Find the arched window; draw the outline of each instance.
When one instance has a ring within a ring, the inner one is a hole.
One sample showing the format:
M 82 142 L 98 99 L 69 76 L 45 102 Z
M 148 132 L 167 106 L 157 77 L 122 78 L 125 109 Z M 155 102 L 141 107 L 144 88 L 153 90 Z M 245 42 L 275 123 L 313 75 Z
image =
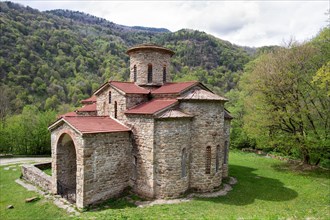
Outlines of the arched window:
M 220 171 L 219 170 L 219 164 L 220 150 L 220 145 L 217 145 L 216 152 L 216 172 Z
M 225 141 L 224 154 L 224 164 L 227 164 L 228 162 L 228 141 Z
M 205 172 L 206 174 L 210 174 L 211 166 L 211 148 L 212 147 L 208 146 L 206 148 L 206 157 Z
M 114 104 L 114 118 L 117 118 L 117 101 L 115 101 Z
M 152 64 L 148 64 L 148 83 L 152 83 L 152 73 L 153 75 L 152 71 L 153 72 L 152 68 Z
M 186 162 L 187 158 L 186 160 L 187 156 L 186 149 L 184 148 L 182 149 L 181 162 L 181 177 L 185 177 L 187 176 L 186 167 Z
M 137 68 L 135 64 L 133 68 L 133 72 L 134 82 L 138 81 L 137 80 Z
M 166 69 L 166 65 L 164 65 L 163 68 L 163 83 L 166 83 L 166 74 L 167 76 Z
M 111 91 L 109 91 L 109 105 L 111 102 Z

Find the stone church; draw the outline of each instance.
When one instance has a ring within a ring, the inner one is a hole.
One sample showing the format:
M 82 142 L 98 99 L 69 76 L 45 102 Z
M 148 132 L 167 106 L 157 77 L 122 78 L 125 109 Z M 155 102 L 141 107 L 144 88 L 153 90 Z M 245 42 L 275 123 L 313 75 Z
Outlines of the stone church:
M 76 203 L 78 209 L 119 195 L 126 190 L 130 190 L 144 198 L 176 198 L 189 191 L 202 192 L 210 192 L 218 189 L 223 179 L 228 176 L 228 155 L 230 122 L 232 118 L 224 108 L 224 104 L 228 99 L 215 94 L 199 82 L 171 82 L 170 68 L 170 60 L 174 52 L 166 48 L 152 44 L 143 44 L 129 49 L 127 53 L 130 58 L 130 82 L 109 81 L 100 86 L 94 93 L 92 97 L 82 101 L 83 107 L 74 111 L 60 116 L 49 128 L 51 132 L 52 160 L 52 193 L 60 195 Z

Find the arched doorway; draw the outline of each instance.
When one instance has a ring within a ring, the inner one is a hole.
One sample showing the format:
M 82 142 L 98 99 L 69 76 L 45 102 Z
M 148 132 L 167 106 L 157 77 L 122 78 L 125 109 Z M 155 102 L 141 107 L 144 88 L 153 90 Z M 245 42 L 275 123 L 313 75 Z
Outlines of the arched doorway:
M 57 145 L 57 160 L 56 162 L 57 166 L 56 170 L 57 180 L 57 193 L 71 202 L 74 203 L 76 202 L 76 180 L 77 172 L 76 151 L 75 146 L 73 141 L 70 135 L 65 133 L 60 136 Z

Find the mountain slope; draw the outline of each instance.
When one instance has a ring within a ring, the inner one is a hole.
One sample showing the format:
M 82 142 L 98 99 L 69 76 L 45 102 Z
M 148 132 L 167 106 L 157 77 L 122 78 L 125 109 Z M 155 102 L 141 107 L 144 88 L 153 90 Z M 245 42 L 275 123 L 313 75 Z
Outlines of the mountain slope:
M 127 80 L 129 73 L 128 65 L 129 59 L 125 52 L 131 46 L 142 43 L 150 42 L 150 36 L 152 42 L 171 48 L 176 54 L 173 58 L 173 65 L 171 72 L 173 79 L 178 81 L 195 79 L 202 82 L 219 93 L 223 93 L 234 87 L 240 72 L 244 66 L 251 58 L 244 49 L 216 38 L 203 32 L 188 30 L 182 30 L 172 33 L 165 29 L 140 27 L 129 27 L 112 23 L 103 19 L 82 13 L 63 10 L 58 10 L 43 12 L 11 2 L 0 2 L 1 45 L 0 52 L 0 88 L 3 94 L 7 94 L 10 108 L 13 113 L 20 112 L 25 104 L 32 104 L 41 109 L 57 109 L 66 103 L 77 106 L 80 100 L 89 96 L 100 84 L 109 79 L 120 80 Z

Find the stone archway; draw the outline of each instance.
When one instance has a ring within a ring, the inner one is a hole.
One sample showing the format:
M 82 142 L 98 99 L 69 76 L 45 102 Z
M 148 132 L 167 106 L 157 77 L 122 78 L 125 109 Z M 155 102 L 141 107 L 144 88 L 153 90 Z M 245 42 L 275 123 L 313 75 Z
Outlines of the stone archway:
M 56 180 L 57 194 L 58 194 L 65 198 L 70 202 L 75 203 L 76 201 L 76 196 L 77 174 L 77 163 L 76 148 L 73 140 L 69 134 L 65 133 L 60 136 L 57 145 L 57 159 L 56 163 L 57 167 L 56 170 L 57 182 Z

